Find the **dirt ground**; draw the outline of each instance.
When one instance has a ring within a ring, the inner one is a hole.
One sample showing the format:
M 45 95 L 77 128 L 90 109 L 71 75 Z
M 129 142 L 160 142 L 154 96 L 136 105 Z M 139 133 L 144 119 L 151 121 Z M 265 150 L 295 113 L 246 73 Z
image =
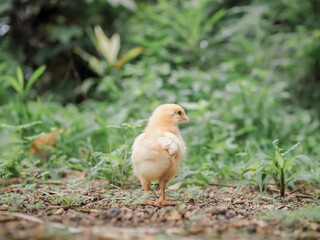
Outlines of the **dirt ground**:
M 104 181 L 80 181 L 79 175 L 71 176 L 61 181 L 37 181 L 33 183 L 23 184 L 21 179 L 15 179 L 3 186 L 0 202 L 0 239 L 100 239 L 261 239 L 320 239 L 320 222 L 307 222 L 302 219 L 288 226 L 282 225 L 281 218 L 271 219 L 266 216 L 265 211 L 290 211 L 303 205 L 315 203 L 314 195 L 303 184 L 295 191 L 288 191 L 287 196 L 283 199 L 278 198 L 278 193 L 274 185 L 270 185 L 266 192 L 262 194 L 254 188 L 250 188 L 246 186 L 219 186 L 197 187 L 173 185 L 167 192 L 169 201 L 178 201 L 177 206 L 157 206 L 144 204 L 141 198 L 143 194 L 138 185 L 123 189 L 109 184 Z M 156 190 L 150 193 L 150 198 L 156 200 L 160 192 Z

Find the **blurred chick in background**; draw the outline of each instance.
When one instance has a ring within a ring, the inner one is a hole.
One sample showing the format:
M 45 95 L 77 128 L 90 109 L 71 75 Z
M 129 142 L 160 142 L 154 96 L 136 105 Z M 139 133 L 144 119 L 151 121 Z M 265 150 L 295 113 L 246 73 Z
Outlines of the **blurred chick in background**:
M 176 104 L 164 104 L 156 108 L 153 113 L 144 132 L 136 138 L 132 148 L 132 162 L 135 174 L 137 175 L 145 191 L 148 191 L 152 180 L 159 180 L 159 184 L 161 192 L 161 196 L 158 202 L 155 203 L 147 200 L 150 204 L 167 205 L 173 204 L 166 201 L 165 194 L 165 188 L 167 184 L 175 175 L 178 169 L 179 163 L 186 152 L 186 147 L 179 131 L 178 124 L 183 121 L 189 121 L 183 108 Z
M 30 147 L 29 152 L 42 158 L 46 158 L 49 157 L 50 153 L 50 150 L 45 148 L 48 147 L 55 148 L 56 146 L 56 136 L 62 133 L 65 129 L 64 127 L 54 132 L 49 133 L 42 135 L 36 139 L 32 142 Z

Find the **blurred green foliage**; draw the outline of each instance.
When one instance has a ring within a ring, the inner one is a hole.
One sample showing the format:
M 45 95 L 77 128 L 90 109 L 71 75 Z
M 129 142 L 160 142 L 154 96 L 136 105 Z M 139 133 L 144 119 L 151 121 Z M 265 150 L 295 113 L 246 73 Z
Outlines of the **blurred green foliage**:
M 133 140 L 142 130 L 153 109 L 160 104 L 170 102 L 179 103 L 185 108 L 191 122 L 180 126 L 188 147 L 188 156 L 182 165 L 183 170 L 176 179 L 197 184 L 208 184 L 214 181 L 238 179 L 256 180 L 256 173 L 241 174 L 249 160 L 261 152 L 270 155 L 274 155 L 273 140 L 278 139 L 285 150 L 299 141 L 300 147 L 295 150 L 295 155 L 309 155 L 308 161 L 294 161 L 288 170 L 288 175 L 294 174 L 296 179 L 309 181 L 311 177 L 298 173 L 312 165 L 314 178 L 319 178 L 320 128 L 319 116 L 320 102 L 320 5 L 318 1 L 286 0 L 275 1 L 255 0 L 238 1 L 180 0 L 137 1 L 129 0 L 83 0 L 75 2 L 55 1 L 10 1 L 0 4 L 1 21 L 0 26 L 1 41 L 0 72 L 0 130 L 1 154 L 0 173 L 3 178 L 16 175 L 24 169 L 46 168 L 52 178 L 58 178 L 60 172 L 67 168 L 87 170 L 90 178 L 103 177 L 119 185 L 124 184 L 131 174 L 130 161 L 130 150 Z M 25 98 L 28 114 L 21 115 L 15 93 L 3 76 L 15 76 L 16 65 L 21 65 L 27 86 L 33 71 L 41 65 L 47 65 L 45 73 L 30 89 Z M 27 152 L 31 142 L 41 133 L 50 132 L 61 127 L 67 129 L 57 138 L 57 147 L 46 161 L 31 155 Z M 5 125 L 17 126 L 40 121 L 41 123 L 15 130 Z

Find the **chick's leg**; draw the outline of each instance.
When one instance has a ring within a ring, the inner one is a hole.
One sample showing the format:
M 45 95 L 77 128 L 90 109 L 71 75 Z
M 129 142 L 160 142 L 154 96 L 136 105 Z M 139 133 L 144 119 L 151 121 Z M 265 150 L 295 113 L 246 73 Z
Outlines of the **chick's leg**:
M 149 189 L 150 190 L 151 181 L 149 181 L 143 178 L 141 178 L 140 181 L 142 186 L 145 192 L 146 190 L 146 193 Z
M 140 181 L 143 188 L 145 192 L 148 192 L 150 189 L 151 181 L 147 180 L 143 178 L 141 178 Z M 148 203 L 152 204 L 152 203 L 149 199 L 144 197 L 143 200 Z
M 168 182 L 167 180 L 159 180 L 159 186 L 161 191 L 161 195 L 159 201 L 154 204 L 162 206 L 165 205 L 176 205 L 176 203 L 173 203 L 166 201 L 165 192 L 165 188 Z

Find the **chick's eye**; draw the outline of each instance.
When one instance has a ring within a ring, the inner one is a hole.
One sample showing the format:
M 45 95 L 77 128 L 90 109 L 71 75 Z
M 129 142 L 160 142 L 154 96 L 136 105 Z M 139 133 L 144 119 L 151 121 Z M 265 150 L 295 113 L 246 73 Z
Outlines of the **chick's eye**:
M 179 115 L 183 114 L 182 113 L 179 109 L 178 114 Z

